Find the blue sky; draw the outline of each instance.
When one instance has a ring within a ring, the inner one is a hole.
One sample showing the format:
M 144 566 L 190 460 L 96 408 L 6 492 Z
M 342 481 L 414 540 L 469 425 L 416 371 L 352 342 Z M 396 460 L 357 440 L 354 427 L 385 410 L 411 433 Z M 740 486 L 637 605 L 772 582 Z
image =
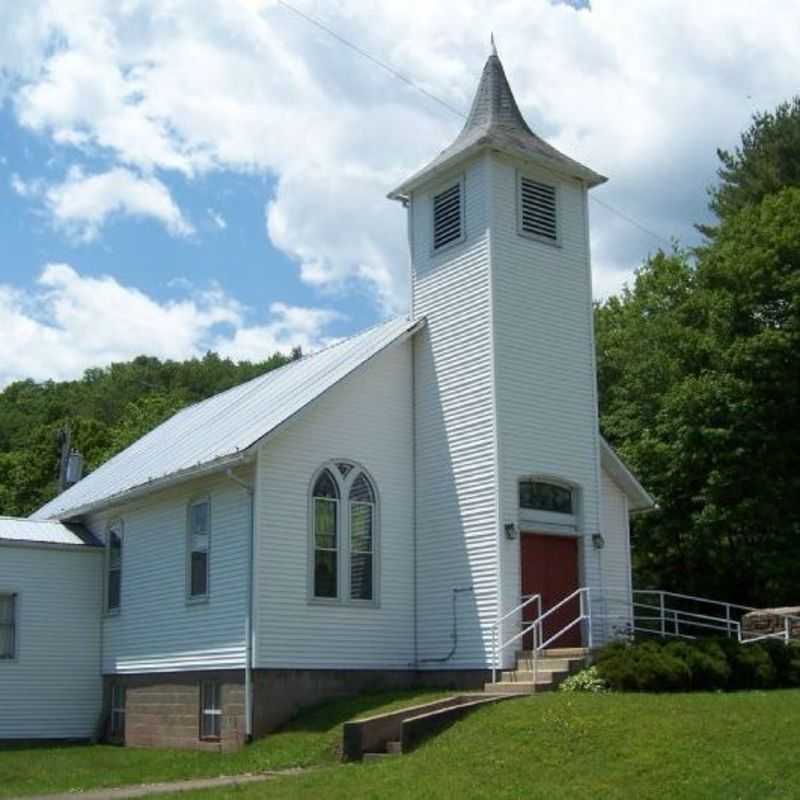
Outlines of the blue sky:
M 26 183 L 43 179 L 58 182 L 78 158 L 88 174 L 113 168 L 114 159 L 55 146 L 44 136 L 33 134 L 19 125 L 9 104 L 0 111 L 0 202 L 7 213 L 0 215 L 0 239 L 3 243 L 2 281 L 32 292 L 44 264 L 52 262 L 69 263 L 84 276 L 112 275 L 121 283 L 135 287 L 163 302 L 186 295 L 187 288 L 203 289 L 216 284 L 248 306 L 249 315 L 256 321 L 276 298 L 295 306 L 311 306 L 320 301 L 320 292 L 297 278 L 297 266 L 287 254 L 273 246 L 265 230 L 264 206 L 275 190 L 275 177 L 269 174 L 246 174 L 215 172 L 189 179 L 170 173 L 161 179 L 196 232 L 187 237 L 173 237 L 157 219 L 112 212 L 97 239 L 88 242 L 73 233 L 55 227 L 37 200 L 22 196 L 11 186 L 15 176 Z M 331 336 L 345 335 L 374 323 L 377 315 L 363 287 L 353 286 L 332 303 L 344 316 L 330 327 Z M 398 208 L 398 225 L 404 217 Z
M 234 358 L 262 358 L 298 344 L 309 350 L 406 309 L 409 277 L 403 211 L 384 194 L 455 138 L 463 120 L 273 0 L 128 0 L 32 0 L 0 7 L 0 327 L 6 333 L 0 355 L 0 387 L 14 379 L 76 378 L 84 369 L 144 353 L 182 359 L 212 348 Z M 645 231 L 597 203 L 592 205 L 593 280 L 596 297 L 617 291 L 647 255 L 673 236 L 686 245 L 697 241 L 693 223 L 706 218 L 705 187 L 714 180 L 716 146 L 732 147 L 753 112 L 792 96 L 800 59 L 792 34 L 800 25 L 800 8 L 776 2 L 772 15 L 742 1 L 596 0 L 590 4 L 524 0 L 388 4 L 370 0 L 294 0 L 295 5 L 456 108 L 468 109 L 493 31 L 517 100 L 532 127 L 560 149 L 610 177 L 596 197 L 631 216 Z

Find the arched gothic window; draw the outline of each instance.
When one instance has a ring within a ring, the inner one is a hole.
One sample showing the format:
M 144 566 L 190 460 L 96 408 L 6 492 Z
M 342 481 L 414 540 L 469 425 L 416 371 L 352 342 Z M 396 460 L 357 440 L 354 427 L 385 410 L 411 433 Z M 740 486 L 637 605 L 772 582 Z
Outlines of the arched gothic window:
M 377 496 L 372 479 L 363 469 L 350 462 L 340 461 L 322 468 L 317 475 L 312 489 L 313 597 L 317 599 L 333 599 L 356 602 L 375 602 L 376 580 Z

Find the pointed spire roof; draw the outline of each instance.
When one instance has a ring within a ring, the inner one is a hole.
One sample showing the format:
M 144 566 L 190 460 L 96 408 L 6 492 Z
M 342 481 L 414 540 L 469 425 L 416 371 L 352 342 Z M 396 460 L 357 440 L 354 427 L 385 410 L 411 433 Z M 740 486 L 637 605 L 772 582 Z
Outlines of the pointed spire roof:
M 492 52 L 486 62 L 466 123 L 454 142 L 430 163 L 389 194 L 391 199 L 402 199 L 418 186 L 461 160 L 486 148 L 496 149 L 522 159 L 532 161 L 561 174 L 586 181 L 590 187 L 606 182 L 606 178 L 565 155 L 533 133 L 522 116 L 508 82 L 492 37 Z

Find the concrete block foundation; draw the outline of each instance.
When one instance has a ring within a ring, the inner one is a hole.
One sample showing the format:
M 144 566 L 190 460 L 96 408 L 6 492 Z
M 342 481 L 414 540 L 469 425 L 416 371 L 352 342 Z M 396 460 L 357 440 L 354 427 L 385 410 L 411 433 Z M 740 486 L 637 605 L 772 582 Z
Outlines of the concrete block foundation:
M 125 686 L 125 721 L 124 744 L 139 747 L 154 747 L 225 751 L 235 750 L 245 742 L 244 673 L 240 670 L 106 676 L 104 680 L 106 717 L 110 712 L 111 686 L 116 683 Z M 202 681 L 216 681 L 220 683 L 222 708 L 221 735 L 218 740 L 204 740 L 200 738 L 200 686 Z
M 109 740 L 111 686 L 116 683 L 125 687 L 125 737 L 116 740 L 129 746 L 229 751 L 241 747 L 246 741 L 244 670 L 205 671 L 104 676 L 105 734 Z M 458 691 L 480 689 L 490 676 L 488 670 L 446 670 L 428 671 L 406 670 L 344 670 L 261 669 L 253 671 L 253 733 L 256 738 L 276 730 L 305 709 L 330 699 L 367 693 L 428 688 Z M 210 741 L 200 739 L 200 688 L 203 681 L 218 681 L 221 685 L 222 719 L 220 740 Z

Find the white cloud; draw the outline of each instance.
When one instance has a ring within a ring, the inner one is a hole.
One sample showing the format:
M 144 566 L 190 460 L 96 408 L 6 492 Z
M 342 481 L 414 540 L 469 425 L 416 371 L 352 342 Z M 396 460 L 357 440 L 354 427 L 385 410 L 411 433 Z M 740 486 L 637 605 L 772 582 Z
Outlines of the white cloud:
M 171 1 L 43 0 L 10 4 L 0 14 L 0 73 L 16 78 L 0 85 L 11 91 L 20 123 L 60 143 L 112 155 L 120 167 L 150 175 L 177 173 L 189 178 L 213 170 L 270 173 L 279 179 L 267 209 L 267 230 L 274 243 L 297 261 L 302 279 L 318 288 L 335 289 L 357 282 L 369 286 L 382 306 L 396 308 L 406 306 L 407 262 L 403 211 L 383 199 L 386 190 L 453 139 L 461 120 L 274 2 L 250 0 Z M 518 100 L 533 127 L 557 146 L 613 178 L 598 194 L 663 236 L 693 236 L 691 224 L 705 214 L 704 186 L 714 179 L 715 147 L 731 145 L 755 108 L 768 108 L 795 92 L 800 56 L 794 38 L 800 24 L 800 5 L 739 0 L 593 0 L 590 12 L 543 0 L 490 0 L 388 3 L 342 0 L 322 4 L 295 0 L 302 8 L 455 106 L 466 109 L 488 49 L 488 31 L 493 30 Z M 659 243 L 604 209 L 593 206 L 597 285 L 629 270 Z
M 26 198 L 34 197 L 40 194 L 43 185 L 41 180 L 36 180 L 26 181 L 17 174 L 13 173 L 10 180 L 10 186 L 15 193 L 21 197 Z
M 0 365 L 0 387 L 15 379 L 32 378 L 36 380 L 76 378 L 87 368 L 146 354 L 164 358 L 183 359 L 203 354 L 208 348 L 237 359 L 262 360 L 277 351 L 289 352 L 296 345 L 310 352 L 328 343 L 327 327 L 341 315 L 326 309 L 296 307 L 278 303 L 272 304 L 266 324 L 249 324 L 249 311 L 218 287 L 190 294 L 177 301 L 159 302 L 134 287 L 124 286 L 110 276 L 93 277 L 79 274 L 73 267 L 63 263 L 45 265 L 33 290 L 26 292 L 0 283 L 0 326 L 4 339 L 3 359 Z
M 55 223 L 85 241 L 93 241 L 109 217 L 119 214 L 156 219 L 162 223 L 171 235 L 184 237 L 192 234 L 194 229 L 174 202 L 167 187 L 156 178 L 139 176 L 126 168 L 116 167 L 106 172 L 87 176 L 78 168 L 71 168 L 64 182 L 50 186 L 43 195 Z

